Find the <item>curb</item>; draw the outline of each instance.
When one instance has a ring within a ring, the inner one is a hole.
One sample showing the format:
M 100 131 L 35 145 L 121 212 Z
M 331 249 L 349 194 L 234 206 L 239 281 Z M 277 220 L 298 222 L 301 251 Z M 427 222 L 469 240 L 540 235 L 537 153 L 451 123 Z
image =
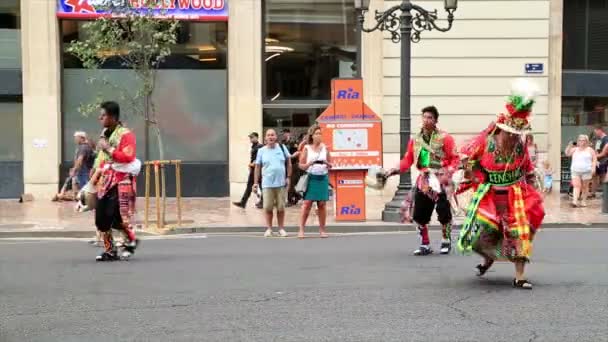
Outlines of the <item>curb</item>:
M 237 233 L 262 233 L 265 227 L 259 226 L 236 227 L 234 226 L 212 226 L 210 227 L 188 227 L 168 229 L 161 232 L 146 232 L 138 230 L 137 233 L 142 236 L 175 235 Z M 327 225 L 327 231 L 333 233 L 368 233 L 391 232 L 409 232 L 416 231 L 416 226 L 412 225 L 386 224 L 379 224 L 377 225 Z M 32 231 L 0 231 L 0 239 L 5 238 L 92 238 L 94 235 L 94 231 L 55 231 L 36 230 Z M 582 229 L 586 228 L 599 229 L 608 229 L 608 222 L 596 222 L 588 224 L 572 223 L 546 223 L 541 228 L 562 229 Z M 286 231 L 297 234 L 298 226 L 287 226 Z M 441 226 L 437 225 L 432 225 L 428 228 L 433 231 L 441 230 Z M 458 230 L 460 225 L 455 225 L 454 230 Z M 308 229 L 313 230 L 313 226 Z
M 38 231 L 0 231 L 0 239 L 7 238 L 77 238 L 82 239 L 87 238 L 92 239 L 95 235 L 95 230 L 87 231 L 48 231 L 40 230 Z M 154 236 L 159 235 L 148 232 L 138 231 L 137 230 L 137 234 L 143 236 Z

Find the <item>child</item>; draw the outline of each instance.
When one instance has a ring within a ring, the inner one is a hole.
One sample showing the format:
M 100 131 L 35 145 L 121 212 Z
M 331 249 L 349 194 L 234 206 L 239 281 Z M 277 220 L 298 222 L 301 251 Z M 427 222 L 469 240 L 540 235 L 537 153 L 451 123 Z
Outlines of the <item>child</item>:
M 552 191 L 553 175 L 553 170 L 550 164 L 549 160 L 544 160 L 543 163 L 543 184 L 544 182 L 543 191 L 545 193 L 549 193 Z

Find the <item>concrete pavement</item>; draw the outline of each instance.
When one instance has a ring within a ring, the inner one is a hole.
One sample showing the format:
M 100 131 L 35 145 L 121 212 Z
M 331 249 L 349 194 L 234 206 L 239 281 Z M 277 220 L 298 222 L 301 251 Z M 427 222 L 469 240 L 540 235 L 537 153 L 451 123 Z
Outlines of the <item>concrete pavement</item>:
M 510 285 L 513 269 L 512 264 L 500 263 L 482 279 L 474 276 L 473 268 L 479 258 L 459 255 L 415 257 L 410 253 L 417 243 L 416 235 L 407 233 L 372 236 L 347 236 L 324 239 L 268 239 L 237 236 L 210 236 L 206 239 L 177 239 L 145 241 L 132 261 L 98 264 L 92 260 L 96 250 L 82 242 L 0 241 L 0 341 L 368 341 L 608 341 L 608 269 L 605 250 L 606 230 L 547 230 L 539 233 L 528 275 L 535 285 L 533 291 L 513 290 Z M 432 233 L 433 242 L 438 243 L 438 234 Z

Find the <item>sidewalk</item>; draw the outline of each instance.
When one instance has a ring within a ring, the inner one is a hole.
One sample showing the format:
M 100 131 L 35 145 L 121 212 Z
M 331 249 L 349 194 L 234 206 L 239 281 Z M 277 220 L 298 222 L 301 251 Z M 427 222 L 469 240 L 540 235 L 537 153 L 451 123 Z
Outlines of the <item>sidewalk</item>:
M 94 228 L 94 212 L 78 213 L 74 211 L 74 203 L 70 202 L 55 203 L 48 200 L 38 199 L 32 202 L 20 203 L 15 200 L 0 200 L 0 237 L 93 237 Z M 255 208 L 251 199 L 247 209 L 241 209 L 233 206 L 229 198 L 194 198 L 183 200 L 182 227 L 164 233 L 206 233 L 263 232 L 264 220 L 261 210 Z M 608 228 L 608 215 L 601 214 L 600 199 L 590 200 L 588 208 L 571 208 L 566 198 L 553 195 L 546 198 L 545 206 L 546 212 L 544 227 L 597 227 Z M 381 222 L 381 213 L 385 203 L 391 199 L 390 195 L 373 195 L 368 197 L 366 222 L 354 222 L 346 223 L 336 222 L 333 216 L 333 208 L 329 209 L 328 228 L 330 233 L 389 231 L 411 231 L 415 226 Z M 294 232 L 298 224 L 300 210 L 298 206 L 286 210 L 286 224 L 289 231 Z M 167 220 L 170 226 L 175 226 L 176 220 L 175 200 L 169 199 L 167 205 Z M 142 230 L 144 212 L 143 208 L 144 202 L 142 197 L 137 202 L 138 212 L 136 218 L 138 230 Z M 316 232 L 317 219 L 313 214 L 309 220 L 309 232 Z M 155 208 L 151 207 L 150 221 L 155 225 Z M 454 223 L 458 225 L 463 221 L 463 216 L 457 216 Z M 154 234 L 158 233 L 151 229 L 148 233 Z M 435 220 L 432 225 L 438 225 Z

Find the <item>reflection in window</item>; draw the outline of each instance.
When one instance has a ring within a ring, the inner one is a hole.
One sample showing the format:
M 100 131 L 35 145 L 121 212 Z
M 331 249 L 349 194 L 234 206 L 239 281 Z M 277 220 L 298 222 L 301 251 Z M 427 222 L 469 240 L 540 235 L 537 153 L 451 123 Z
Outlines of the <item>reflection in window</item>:
M 161 69 L 226 69 L 227 61 L 227 23 L 221 22 L 213 23 L 191 22 L 181 22 L 178 32 L 177 45 L 172 48 L 172 52 L 159 67 Z M 85 31 L 81 28 L 87 21 L 63 20 L 61 23 L 62 34 L 64 46 L 64 52 L 67 48 L 67 44 L 74 40 L 84 39 Z M 63 63 L 65 68 L 82 68 L 81 62 L 75 57 L 68 53 L 64 53 L 64 59 Z M 106 69 L 125 69 L 121 64 L 120 58 L 109 58 L 103 66 Z
M 2 97 L 0 97 L 0 117 L 2 121 L 2 125 L 0 125 L 0 162 L 7 161 L 23 161 L 23 147 L 22 138 L 23 126 L 22 103 L 20 103 L 21 99 Z
M 266 108 L 263 113 L 263 124 L 264 130 L 270 128 L 274 128 L 278 131 L 285 129 L 290 129 L 292 136 L 296 137 L 307 132 L 308 128 L 314 124 L 316 120 L 324 110 L 320 108 L 292 109 L 282 108 L 278 109 L 272 108 L 273 109 Z
M 608 127 L 608 98 L 594 97 L 581 98 L 575 97 L 564 97 L 562 100 L 562 116 L 561 120 L 562 126 L 562 138 L 561 142 L 563 151 L 570 141 L 574 141 L 578 135 L 583 134 L 589 135 L 593 141 L 596 139 L 593 135 L 593 127 L 598 125 Z
M 353 1 L 331 0 L 265 0 L 265 51 L 264 56 L 265 70 L 265 101 L 330 99 L 330 79 L 337 77 L 352 77 L 354 72 L 352 68 L 356 58 L 355 23 Z
M 172 53 L 160 67 L 156 80 L 156 86 L 152 97 L 161 134 L 166 159 L 180 159 L 187 162 L 226 162 L 228 134 L 227 115 L 227 74 L 226 69 L 227 23 L 181 22 L 178 44 L 172 49 Z M 138 154 L 144 159 L 147 145 L 148 159 L 159 159 L 159 152 L 155 126 L 149 127 L 148 141 L 145 140 L 146 124 L 141 116 L 133 115 L 134 111 L 126 101 L 120 101 L 122 94 L 129 94 L 129 90 L 136 89 L 137 78 L 133 70 L 116 70 L 123 69 L 118 58 L 109 61 L 103 66 L 103 70 L 93 70 L 83 69 L 80 60 L 64 52 L 63 91 L 63 161 L 70 161 L 73 155 L 72 133 L 76 130 L 83 130 L 94 136 L 98 136 L 101 129 L 95 115 L 83 116 L 78 110 L 80 104 L 93 102 L 99 96 L 120 102 L 121 106 L 121 118 L 127 126 L 135 131 L 138 141 Z M 83 38 L 82 21 L 65 20 L 61 22 L 64 46 L 64 51 L 70 41 Z M 120 89 L 105 87 L 87 82 L 93 76 L 98 79 L 105 78 L 113 85 L 120 85 Z M 133 98 L 135 94 L 131 94 L 128 98 Z
M 19 0 L 0 0 L 0 69 L 21 69 L 20 25 L 20 15 Z
M 0 3 L 0 30 L 5 29 L 20 29 L 20 0 L 2 0 Z

